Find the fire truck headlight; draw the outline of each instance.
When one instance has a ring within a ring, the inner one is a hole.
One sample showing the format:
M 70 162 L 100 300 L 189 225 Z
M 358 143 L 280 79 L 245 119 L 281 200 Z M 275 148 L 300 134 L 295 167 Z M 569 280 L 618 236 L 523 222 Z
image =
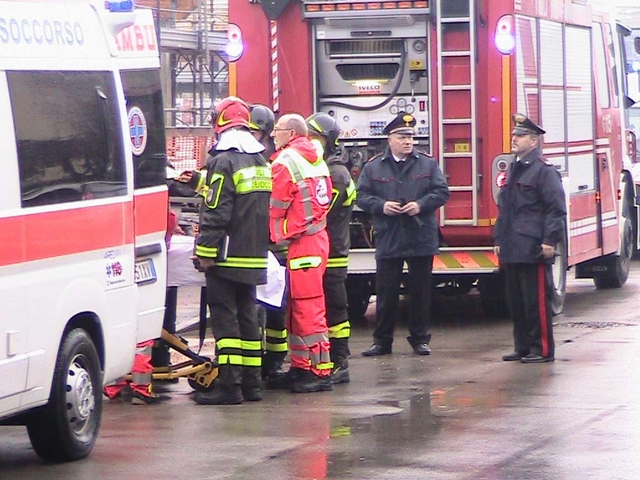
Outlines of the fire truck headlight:
M 241 30 L 237 25 L 233 24 L 228 24 L 228 32 L 227 36 L 228 40 L 224 48 L 225 52 L 228 56 L 230 61 L 236 61 L 242 56 L 244 49 Z
M 496 27 L 494 39 L 494 43 L 498 51 L 503 54 L 507 55 L 512 53 L 515 47 L 515 41 L 513 25 L 513 19 L 511 15 L 503 15 L 498 21 Z

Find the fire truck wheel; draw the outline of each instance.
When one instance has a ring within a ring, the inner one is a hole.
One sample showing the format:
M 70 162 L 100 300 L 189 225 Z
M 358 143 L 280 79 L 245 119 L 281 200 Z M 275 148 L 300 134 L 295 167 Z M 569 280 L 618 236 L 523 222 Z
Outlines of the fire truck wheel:
M 77 328 L 68 333 L 62 342 L 56 362 L 49 403 L 32 413 L 27 420 L 27 429 L 34 450 L 43 459 L 56 462 L 76 460 L 87 456 L 91 451 L 97 438 L 100 427 L 102 408 L 102 372 L 97 352 L 92 340 L 85 330 Z
M 485 315 L 490 318 L 503 318 L 508 316 L 508 311 L 505 293 L 505 281 L 503 272 L 499 272 L 479 278 L 478 287 L 482 308 Z
M 559 315 L 563 311 L 566 293 L 567 274 L 568 264 L 568 253 L 566 235 L 566 233 L 561 240 L 556 246 L 555 250 L 558 254 L 552 267 L 553 288 L 552 301 L 552 307 L 553 315 Z
M 365 316 L 370 302 L 370 298 L 374 289 L 373 281 L 367 278 L 363 278 L 361 279 L 357 277 L 348 277 L 346 283 L 349 320 L 351 324 L 365 324 Z
M 609 269 L 605 272 L 594 277 L 594 283 L 597 289 L 620 288 L 626 283 L 629 274 L 634 247 L 633 242 L 633 227 L 630 218 L 624 218 L 624 223 L 622 233 L 622 242 L 620 255 L 613 257 Z

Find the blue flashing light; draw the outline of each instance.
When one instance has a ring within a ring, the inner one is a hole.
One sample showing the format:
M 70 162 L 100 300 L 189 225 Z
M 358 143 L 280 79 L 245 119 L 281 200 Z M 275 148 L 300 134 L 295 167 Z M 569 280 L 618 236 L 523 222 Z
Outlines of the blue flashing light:
M 105 1 L 105 8 L 112 12 L 132 12 L 135 7 L 135 0 L 121 0 L 119 1 Z

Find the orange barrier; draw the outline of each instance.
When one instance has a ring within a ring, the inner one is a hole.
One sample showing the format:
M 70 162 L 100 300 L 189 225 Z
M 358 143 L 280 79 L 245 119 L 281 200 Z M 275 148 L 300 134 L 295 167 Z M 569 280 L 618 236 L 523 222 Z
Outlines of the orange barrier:
M 213 143 L 214 139 L 212 129 L 208 127 L 192 127 L 186 128 L 168 127 L 166 130 L 166 147 L 168 160 L 175 169 L 180 172 L 191 170 L 196 170 L 201 168 Z

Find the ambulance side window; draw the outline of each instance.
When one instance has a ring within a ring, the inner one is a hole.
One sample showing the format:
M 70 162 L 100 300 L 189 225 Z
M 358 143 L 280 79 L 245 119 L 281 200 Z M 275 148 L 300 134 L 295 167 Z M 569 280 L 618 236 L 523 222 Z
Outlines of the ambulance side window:
M 123 70 L 121 74 L 129 118 L 134 165 L 134 182 L 135 188 L 140 188 L 166 184 L 166 150 L 164 117 L 160 73 L 156 68 L 152 70 Z M 131 112 L 137 112 L 138 119 Z
M 126 195 L 127 191 L 125 162 L 115 81 L 112 72 L 42 71 L 7 71 L 8 84 L 15 124 L 23 207 L 39 206 Z

